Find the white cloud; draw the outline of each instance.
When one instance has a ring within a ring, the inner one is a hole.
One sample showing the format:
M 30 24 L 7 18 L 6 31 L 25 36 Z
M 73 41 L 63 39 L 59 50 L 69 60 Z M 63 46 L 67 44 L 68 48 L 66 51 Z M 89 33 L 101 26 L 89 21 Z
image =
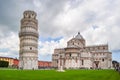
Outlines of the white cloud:
M 69 35 L 73 35 L 75 32 L 80 31 L 82 32 L 83 36 L 87 40 L 88 44 L 87 42 L 88 45 L 97 44 L 104 44 L 108 43 L 110 45 L 110 49 L 112 50 L 116 49 L 120 49 L 119 47 L 120 47 L 118 43 L 120 43 L 119 39 L 117 35 L 120 34 L 119 32 L 120 28 L 118 22 L 118 21 L 120 18 L 118 15 L 120 12 L 120 10 L 118 10 L 119 6 L 119 4 L 118 6 L 119 1 L 99 0 L 100 1 L 93 0 L 87 1 L 89 0 L 85 0 L 84 2 L 75 8 L 71 8 L 72 5 L 68 3 L 66 5 L 63 12 L 59 14 L 58 15 L 53 21 L 54 25 L 59 27 L 59 30 L 63 31 L 63 34 L 66 36 L 68 36 L 64 34 L 67 32 L 69 32 Z M 99 28 L 95 29 L 92 28 L 93 25 L 99 26 Z M 115 41 L 116 41 L 116 43 L 112 42 Z M 113 6 L 114 5 L 116 6 Z
M 41 7 L 41 2 L 38 0 L 33 0 L 34 5 L 37 7 Z
M 39 54 L 43 55 L 52 54 L 54 53 L 54 49 L 57 48 L 62 48 L 66 47 L 66 40 L 63 38 L 58 41 L 52 41 L 48 42 L 48 41 L 43 42 L 39 41 Z
M 18 57 L 19 49 L 19 44 L 18 35 L 16 33 L 12 32 L 10 32 L 8 36 L 1 39 L 0 42 L 0 55 L 3 56 L 16 57 Z M 3 52 L 3 50 L 4 50 L 4 51 Z
M 113 50 L 120 49 L 120 36 L 119 38 L 120 32 L 120 17 L 119 15 L 120 11 L 119 6 L 120 1 L 118 0 L 60 0 L 58 3 L 58 0 L 52 0 L 54 1 L 46 0 L 48 1 L 42 0 L 38 0 L 26 1 L 22 0 L 18 2 L 18 1 L 13 0 L 9 2 L 0 1 L 0 7 L 1 11 L 0 20 L 0 40 L 1 46 L 0 44 L 0 49 L 4 49 L 5 48 L 10 49 L 6 52 L 0 52 L 1 55 L 16 55 L 11 52 L 16 52 L 18 53 L 19 44 L 18 35 L 18 30 L 20 26 L 19 22 L 22 17 L 23 14 L 22 14 L 24 10 L 29 9 L 33 10 L 37 12 L 37 18 L 39 22 L 39 30 L 40 36 L 50 37 L 54 38 L 55 37 L 63 36 L 65 38 L 63 38 L 58 41 L 51 41 L 39 42 L 39 54 L 52 54 L 54 50 L 54 48 L 61 48 L 66 46 L 66 42 L 79 31 L 80 31 L 83 36 L 86 40 L 88 45 L 100 44 L 104 44 L 108 43 L 110 47 L 110 50 Z M 93 26 L 98 26 L 95 30 Z M 3 2 L 7 4 L 3 6 Z M 9 6 L 9 11 L 8 9 Z

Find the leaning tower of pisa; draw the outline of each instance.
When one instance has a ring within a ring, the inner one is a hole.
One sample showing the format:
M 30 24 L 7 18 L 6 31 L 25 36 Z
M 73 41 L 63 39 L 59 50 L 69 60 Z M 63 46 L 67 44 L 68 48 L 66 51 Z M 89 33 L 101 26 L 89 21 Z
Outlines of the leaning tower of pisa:
M 23 13 L 23 18 L 21 19 L 21 23 L 19 35 L 20 44 L 19 59 L 19 68 L 24 69 L 38 69 L 38 36 L 39 38 L 38 29 L 38 22 L 36 18 L 37 14 L 36 16 L 36 13 L 33 11 L 28 10 Z

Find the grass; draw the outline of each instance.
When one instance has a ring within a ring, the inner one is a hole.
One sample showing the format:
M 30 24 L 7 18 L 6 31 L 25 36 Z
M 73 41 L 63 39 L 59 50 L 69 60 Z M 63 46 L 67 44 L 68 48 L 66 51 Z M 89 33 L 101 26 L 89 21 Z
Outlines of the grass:
M 120 80 L 120 74 L 117 72 L 113 70 L 68 70 L 64 72 L 58 72 L 54 70 L 33 70 L 35 71 L 31 70 L 0 70 L 0 80 Z

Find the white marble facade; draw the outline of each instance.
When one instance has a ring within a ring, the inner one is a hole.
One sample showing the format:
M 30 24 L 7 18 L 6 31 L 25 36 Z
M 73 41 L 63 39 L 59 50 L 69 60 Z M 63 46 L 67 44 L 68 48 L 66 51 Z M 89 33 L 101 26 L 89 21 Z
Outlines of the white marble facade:
M 36 13 L 34 11 L 30 11 L 28 10 L 23 13 L 23 18 L 21 20 L 21 25 L 19 35 L 20 40 L 20 44 L 19 59 L 19 68 L 24 69 L 38 69 L 38 22 L 36 18 Z
M 68 69 L 78 69 L 82 68 L 93 69 L 97 69 L 99 68 L 104 69 L 108 69 L 112 67 L 112 56 L 111 54 L 113 53 L 109 52 L 108 47 L 108 45 L 107 44 L 99 45 L 90 46 L 86 46 L 85 40 L 81 35 L 79 32 L 74 38 L 70 39 L 67 43 L 67 47 L 65 48 L 61 48 L 55 49 L 53 54 L 52 57 L 52 66 L 56 68 L 60 68 L 58 67 L 63 66 L 63 68 Z

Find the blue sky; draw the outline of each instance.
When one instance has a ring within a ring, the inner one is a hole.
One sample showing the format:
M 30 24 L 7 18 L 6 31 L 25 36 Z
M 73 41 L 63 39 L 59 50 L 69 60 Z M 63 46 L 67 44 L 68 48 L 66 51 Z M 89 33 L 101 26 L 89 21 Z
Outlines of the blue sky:
M 17 57 L 19 56 L 19 40 L 18 33 L 20 29 L 20 20 L 21 20 L 23 16 L 23 12 L 26 10 L 33 10 L 37 13 L 37 17 L 39 26 L 39 35 L 40 33 L 39 42 L 39 60 L 43 60 L 47 61 L 47 60 L 51 61 L 51 56 L 54 52 L 54 48 L 59 48 L 66 47 L 66 42 L 70 39 L 77 34 L 78 31 L 80 31 L 82 35 L 85 39 L 86 41 L 86 45 L 93 45 L 106 44 L 106 42 L 109 46 L 109 50 L 112 52 L 112 56 L 113 60 L 116 60 L 120 62 L 120 37 L 118 37 L 120 34 L 120 18 L 119 13 L 120 15 L 120 8 L 119 10 L 120 4 L 120 0 L 58 0 L 29 0 L 0 0 L 0 56 Z
M 46 37 L 40 36 L 39 40 L 42 42 L 49 41 L 47 42 L 54 41 L 58 41 L 64 37 L 60 36 L 55 38 L 50 37 Z
M 113 60 L 116 60 L 120 62 L 120 50 L 115 50 L 111 52 L 113 53 L 112 54 Z

